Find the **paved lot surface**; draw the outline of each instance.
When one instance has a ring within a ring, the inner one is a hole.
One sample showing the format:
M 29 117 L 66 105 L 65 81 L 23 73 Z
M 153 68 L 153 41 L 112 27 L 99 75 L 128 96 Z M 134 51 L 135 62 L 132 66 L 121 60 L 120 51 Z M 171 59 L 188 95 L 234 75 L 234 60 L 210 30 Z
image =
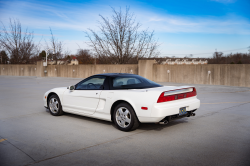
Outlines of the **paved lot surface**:
M 44 108 L 42 99 L 44 92 L 54 87 L 67 86 L 77 83 L 81 79 L 58 78 L 14 77 L 0 76 L 0 166 L 17 165 L 58 165 L 62 166 L 71 165 L 210 165 L 235 165 L 239 166 L 250 165 L 250 88 L 219 86 L 195 85 L 198 92 L 198 97 L 201 101 L 201 107 L 196 113 L 195 117 L 186 118 L 174 121 L 167 125 L 149 124 L 141 124 L 138 130 L 130 132 L 123 132 L 116 129 L 110 122 L 69 114 L 58 117 L 51 116 L 49 112 Z M 160 83 L 166 85 L 180 85 L 182 84 L 164 83 Z

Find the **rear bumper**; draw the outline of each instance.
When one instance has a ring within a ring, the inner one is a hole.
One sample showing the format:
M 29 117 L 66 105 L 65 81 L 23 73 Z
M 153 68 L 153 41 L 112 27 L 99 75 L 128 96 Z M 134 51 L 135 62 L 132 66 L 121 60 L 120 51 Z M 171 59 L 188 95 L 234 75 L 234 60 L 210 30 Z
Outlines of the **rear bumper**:
M 186 107 L 186 111 L 192 111 L 198 109 L 200 106 L 200 100 L 195 97 L 191 97 L 191 98 L 180 100 L 168 102 L 160 103 L 155 103 L 152 108 L 151 115 L 150 117 L 138 117 L 139 121 L 143 123 L 155 123 L 159 122 L 166 117 L 179 114 L 179 109 L 183 107 Z

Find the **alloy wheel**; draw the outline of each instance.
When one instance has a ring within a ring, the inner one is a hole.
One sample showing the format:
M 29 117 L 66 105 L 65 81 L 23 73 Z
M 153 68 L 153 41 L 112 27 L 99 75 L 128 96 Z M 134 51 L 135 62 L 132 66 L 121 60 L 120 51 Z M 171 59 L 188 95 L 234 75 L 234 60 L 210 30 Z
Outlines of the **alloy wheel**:
M 49 103 L 49 107 L 50 109 L 53 113 L 57 113 L 59 109 L 59 104 L 56 98 L 51 98 Z
M 131 122 L 131 114 L 129 110 L 125 107 L 121 107 L 117 109 L 116 114 L 116 121 L 119 126 L 123 128 L 125 128 L 129 126 Z

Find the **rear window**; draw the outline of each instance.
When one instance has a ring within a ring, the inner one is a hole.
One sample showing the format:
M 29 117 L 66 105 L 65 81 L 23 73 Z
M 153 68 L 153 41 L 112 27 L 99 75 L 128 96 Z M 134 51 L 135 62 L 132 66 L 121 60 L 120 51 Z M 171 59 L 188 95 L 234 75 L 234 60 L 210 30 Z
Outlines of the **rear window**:
M 117 76 L 119 77 L 114 77 L 112 83 L 113 88 L 111 89 L 139 89 L 150 88 L 158 87 L 162 86 L 152 81 L 147 79 L 140 76 Z

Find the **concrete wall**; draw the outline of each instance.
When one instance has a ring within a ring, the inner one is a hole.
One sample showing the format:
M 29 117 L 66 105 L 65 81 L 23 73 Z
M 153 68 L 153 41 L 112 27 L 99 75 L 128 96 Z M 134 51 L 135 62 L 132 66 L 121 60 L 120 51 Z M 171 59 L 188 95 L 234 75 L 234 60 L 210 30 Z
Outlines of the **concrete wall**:
M 0 75 L 13 76 L 36 76 L 37 65 L 19 65 L 21 64 L 13 65 L 6 65 L 0 64 Z
M 153 80 L 157 82 L 171 82 L 180 83 L 197 84 L 201 84 L 220 85 L 235 86 L 250 87 L 250 65 L 248 64 L 225 64 L 219 65 L 215 64 L 201 65 L 160 65 L 154 64 L 153 67 Z M 209 71 L 212 73 L 208 74 L 208 72 Z M 169 74 L 168 72 L 169 69 Z
M 13 76 L 27 76 L 48 77 L 66 77 L 81 78 L 85 78 L 92 75 L 96 74 L 105 73 L 127 73 L 138 74 L 138 65 L 136 64 L 114 65 L 49 65 L 46 67 L 44 67 L 42 61 L 38 62 L 37 61 L 37 65 L 14 65 L 16 64 L 10 65 L 0 65 L 0 75 Z M 48 72 L 43 72 L 46 71 Z
M 47 74 L 45 74 L 45 76 L 52 77 L 66 77 L 81 78 L 85 78 L 95 74 L 106 73 L 127 73 L 138 74 L 138 65 L 136 64 L 126 64 L 122 65 L 50 65 L 42 70 L 47 70 Z
M 142 76 L 148 79 L 153 80 L 153 64 L 157 61 L 153 60 L 139 60 L 138 67 L 138 75 Z
M 43 62 L 42 61 L 38 61 L 37 64 L 37 71 L 36 76 L 39 77 L 44 77 L 44 71 Z
M 81 78 L 85 78 L 92 75 L 102 73 L 131 73 L 140 75 L 156 82 L 173 82 L 177 83 L 198 84 L 223 85 L 231 86 L 235 86 L 250 87 L 250 64 L 233 64 L 219 65 L 215 64 L 207 65 L 161 65 L 155 64 L 155 60 L 140 60 L 138 64 L 110 65 L 48 65 L 47 67 L 43 67 L 43 65 L 41 61 L 36 64 L 38 65 L 0 65 L 0 75 L 19 76 L 26 76 L 49 77 L 66 77 Z M 211 73 L 207 74 L 209 70 Z M 47 70 L 47 73 L 43 72 Z

